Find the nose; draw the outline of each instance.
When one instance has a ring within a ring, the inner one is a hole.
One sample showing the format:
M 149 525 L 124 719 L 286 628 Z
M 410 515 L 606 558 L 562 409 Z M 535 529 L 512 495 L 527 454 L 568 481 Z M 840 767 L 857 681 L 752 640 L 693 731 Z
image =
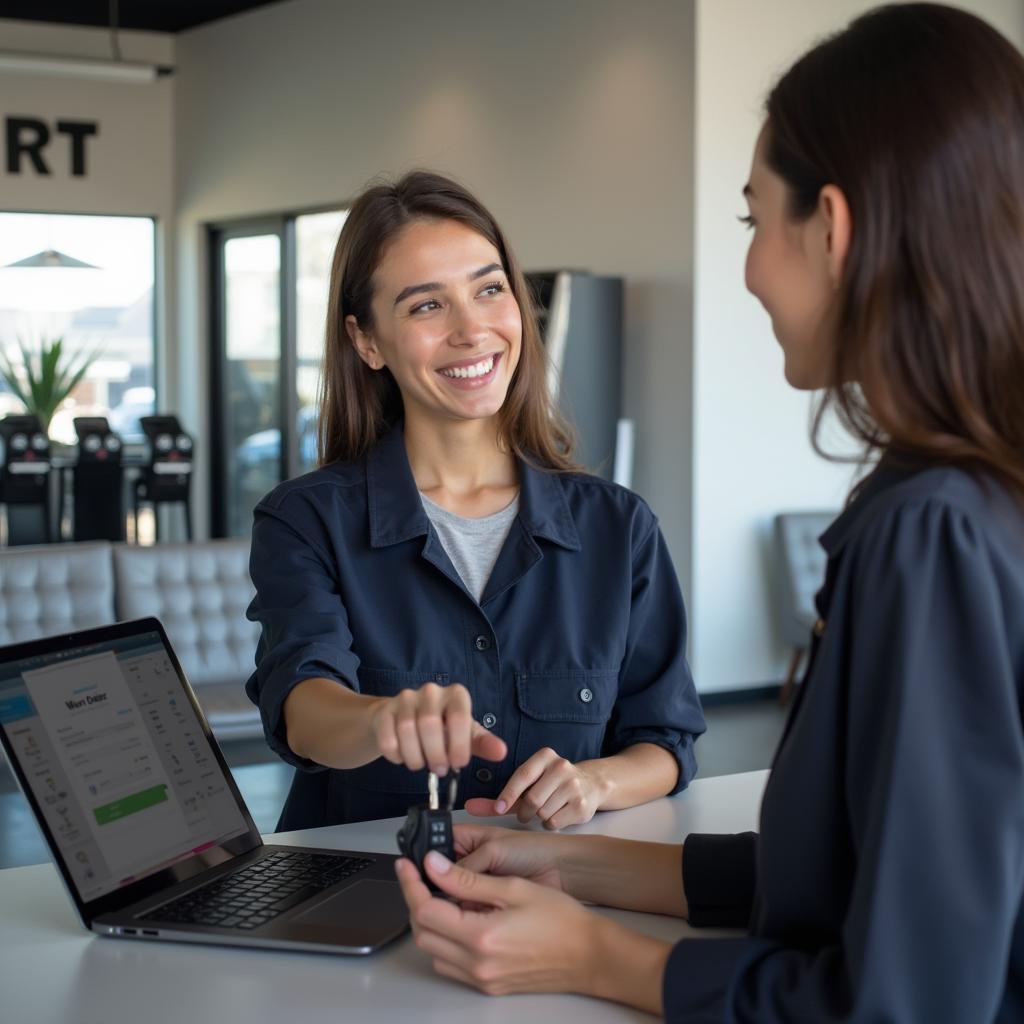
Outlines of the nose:
M 451 342 L 464 347 L 472 347 L 487 342 L 489 331 L 480 310 L 470 303 L 460 303 L 453 308 Z

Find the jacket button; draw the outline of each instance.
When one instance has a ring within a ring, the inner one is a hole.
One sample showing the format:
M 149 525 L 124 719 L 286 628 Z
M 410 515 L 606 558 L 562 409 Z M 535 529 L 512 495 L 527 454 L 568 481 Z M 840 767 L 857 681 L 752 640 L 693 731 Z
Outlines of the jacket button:
M 815 636 L 819 637 L 823 636 L 826 630 L 826 622 L 824 619 L 818 618 L 815 623 L 813 629 Z
M 488 783 L 492 781 L 493 777 L 493 772 L 487 768 L 480 768 L 475 771 L 475 776 L 478 781 L 482 783 Z
M 584 688 L 579 691 L 579 699 L 585 703 L 590 703 L 593 699 L 593 693 L 591 689 L 587 688 Z
M 496 725 L 497 719 L 493 713 L 485 713 L 481 719 L 481 723 L 486 729 L 491 729 Z
M 474 644 L 477 650 L 480 651 L 486 651 L 490 649 L 491 645 L 490 639 L 485 635 L 480 635 L 475 638 Z

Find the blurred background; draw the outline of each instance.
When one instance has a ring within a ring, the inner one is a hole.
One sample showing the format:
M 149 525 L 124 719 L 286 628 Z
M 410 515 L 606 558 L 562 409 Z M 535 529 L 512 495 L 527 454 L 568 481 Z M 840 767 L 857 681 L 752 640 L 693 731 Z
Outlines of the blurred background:
M 65 547 L 81 539 L 73 510 L 87 500 L 72 479 L 82 441 L 73 420 L 101 416 L 124 448 L 117 542 L 246 542 L 253 503 L 275 483 L 314 466 L 317 386 L 330 258 L 350 200 L 373 178 L 424 166 L 455 176 L 476 192 L 501 221 L 545 304 L 572 310 L 567 331 L 545 334 L 562 367 L 563 407 L 586 426 L 591 468 L 610 476 L 620 470 L 660 517 L 687 601 L 689 658 L 700 691 L 723 725 L 702 741 L 704 774 L 766 766 L 783 718 L 775 702 L 781 684 L 794 673 L 817 560 L 802 563 L 780 531 L 778 516 L 838 510 L 856 470 L 815 456 L 807 438 L 813 397 L 789 390 L 767 317 L 742 286 L 747 235 L 737 221 L 765 94 L 777 74 L 808 45 L 873 5 L 855 0 L 526 0 L 495 6 L 450 0 L 425 5 L 408 0 L 120 0 L 0 2 L 0 104 L 6 150 L 0 165 L 0 352 L 24 384 L 24 365 L 61 339 L 64 364 L 83 371 L 44 429 L 54 473 L 66 478 L 40 508 L 54 523 L 47 541 Z M 962 4 L 1024 46 L 1024 5 L 1018 0 L 971 0 Z M 237 765 L 268 759 L 257 726 L 235 735 Z M 259 794 L 270 827 L 287 774 L 276 765 Z M 179 491 L 158 493 L 152 467 L 173 457 Z M 25 412 L 16 388 L 0 380 L 0 416 Z M 142 420 L 154 414 L 177 417 L 147 433 Z M 0 538 L 14 552 L 22 525 Z M 826 441 L 843 451 L 838 431 L 826 430 Z

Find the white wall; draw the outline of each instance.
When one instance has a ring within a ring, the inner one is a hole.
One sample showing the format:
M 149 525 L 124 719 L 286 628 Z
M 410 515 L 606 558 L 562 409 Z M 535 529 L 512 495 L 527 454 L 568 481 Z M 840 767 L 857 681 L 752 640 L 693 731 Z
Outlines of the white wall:
M 723 690 L 780 680 L 786 656 L 779 643 L 772 614 L 770 529 L 772 517 L 779 511 L 839 507 L 851 478 L 851 468 L 826 464 L 812 452 L 808 440 L 809 398 L 788 388 L 782 376 L 782 358 L 763 310 L 743 289 L 743 266 L 748 237 L 734 217 L 746 209 L 739 192 L 747 179 L 753 143 L 761 123 L 761 106 L 772 81 L 807 47 L 875 4 L 846 0 L 788 0 L 766 4 L 752 0 L 696 0 L 696 199 L 694 365 L 693 585 L 691 595 L 692 663 L 701 690 Z M 1024 44 L 1024 5 L 1018 0 L 975 0 L 961 5 L 985 17 L 1018 45 Z
M 0 117 L 36 117 L 52 126 L 57 119 L 99 121 L 99 134 L 86 140 L 86 176 L 76 177 L 70 173 L 67 140 L 55 136 L 44 155 L 52 174 L 38 176 L 25 159 L 21 175 L 8 174 L 6 157 L 0 154 L 0 210 L 148 216 L 158 217 L 157 248 L 157 312 L 158 352 L 174 346 L 173 303 L 168 301 L 171 284 L 167 271 L 172 241 L 173 211 L 173 79 L 165 78 L 151 84 L 122 84 L 6 72 L 0 74 Z M 0 19 L 0 50 L 106 58 L 111 54 L 108 31 Z M 173 37 L 163 33 L 125 32 L 119 34 L 123 59 L 173 64 Z M 166 380 L 165 367 L 157 362 L 158 380 Z
M 203 224 L 215 219 L 349 200 L 372 176 L 427 165 L 454 174 L 478 192 L 502 222 L 527 268 L 576 267 L 625 276 L 627 283 L 626 411 L 638 420 L 637 487 L 657 509 L 683 576 L 687 576 L 689 525 L 689 428 L 692 224 L 693 5 L 672 0 L 552 2 L 534 0 L 484 7 L 466 0 L 452 0 L 427 8 L 414 0 L 356 4 L 295 0 L 183 33 L 177 38 L 177 191 L 182 349 L 178 377 L 181 400 L 196 418 L 205 415 L 208 352 Z

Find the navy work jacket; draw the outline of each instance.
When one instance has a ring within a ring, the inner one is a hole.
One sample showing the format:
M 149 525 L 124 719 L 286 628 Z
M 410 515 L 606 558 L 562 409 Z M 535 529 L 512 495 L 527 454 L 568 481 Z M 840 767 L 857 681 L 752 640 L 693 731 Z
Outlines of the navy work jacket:
M 257 592 L 247 614 L 263 627 L 247 692 L 260 707 L 268 743 L 298 770 L 278 828 L 295 829 L 399 815 L 424 798 L 427 776 L 379 758 L 357 769 L 329 770 L 296 756 L 287 746 L 281 706 L 292 688 L 307 677 L 329 677 L 363 694 L 391 696 L 429 681 L 464 684 L 471 694 L 474 716 L 507 742 L 510 755 L 500 764 L 474 759 L 462 776 L 459 802 L 474 796 L 496 797 L 516 767 L 546 745 L 573 762 L 614 754 L 640 742 L 655 743 L 670 752 L 679 766 L 677 792 L 695 775 L 693 741 L 706 727 L 685 655 L 686 623 L 681 593 L 657 520 L 638 495 L 593 476 L 542 472 L 520 461 L 520 508 L 479 604 L 465 588 L 422 507 L 398 423 L 358 462 L 331 465 L 280 485 L 256 506 L 250 569 Z
M 763 800 L 759 838 L 688 836 L 683 848 L 683 873 L 692 924 L 750 924 L 748 937 L 682 940 L 669 959 L 664 980 L 665 1018 L 672 1022 L 959 1024 L 1009 1024 L 1024 1018 L 1024 512 L 995 481 L 943 465 L 917 471 L 886 462 L 868 479 L 857 498 L 820 539 L 829 557 L 809 669 L 790 713 Z

